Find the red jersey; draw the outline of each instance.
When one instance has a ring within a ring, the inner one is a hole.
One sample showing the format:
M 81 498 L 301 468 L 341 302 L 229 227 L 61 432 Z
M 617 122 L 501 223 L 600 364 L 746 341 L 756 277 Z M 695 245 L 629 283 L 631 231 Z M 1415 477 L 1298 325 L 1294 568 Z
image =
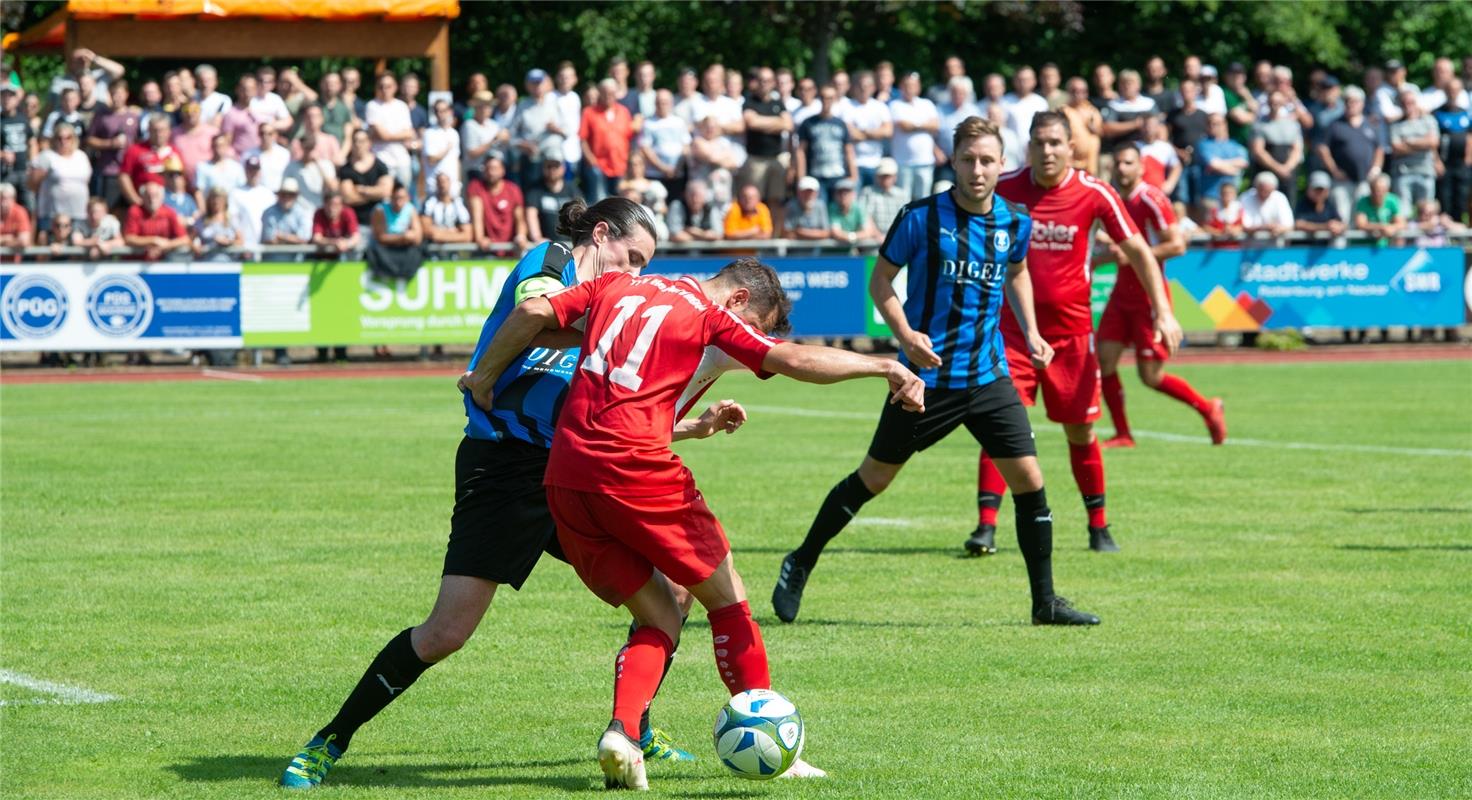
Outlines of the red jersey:
M 164 174 L 166 161 L 179 158 L 171 144 L 155 150 L 149 143 L 139 143 L 133 145 L 126 151 L 121 164 L 121 173 L 129 176 L 137 190 L 147 183 L 165 184 Z
M 695 279 L 687 277 L 674 281 L 656 276 L 635 277 L 620 271 L 546 295 L 563 327 L 587 317 L 581 360 L 561 411 L 547 466 L 545 484 L 564 488 L 623 496 L 652 496 L 676 493 L 691 482 L 688 471 L 669 448 L 678 406 L 692 404 L 685 396 L 702 365 L 708 346 L 714 346 L 760 376 L 763 359 L 776 343 L 706 296 Z
M 160 205 L 151 215 L 141 205 L 128 208 L 122 232 L 129 236 L 145 236 L 162 237 L 168 239 L 177 239 L 187 235 L 187 230 L 175 211 L 171 207 Z
M 1115 242 L 1121 242 L 1138 233 L 1116 191 L 1083 171 L 1070 168 L 1059 185 L 1047 189 L 1034 183 L 1030 166 L 1002 176 L 995 192 L 1005 200 L 1025 206 L 1033 219 L 1027 263 L 1032 282 L 1038 326 L 1043 337 L 1049 340 L 1092 332 L 1090 256 L 1093 224 L 1098 220 Z M 1012 313 L 1002 314 L 1002 332 L 1019 342 L 1022 332 Z
M 512 242 L 516 234 L 515 212 L 524 205 L 523 195 L 519 187 L 508 179 L 502 181 L 499 190 L 492 195 L 483 180 L 470 180 L 466 191 L 467 205 L 471 199 L 479 198 L 482 208 L 484 231 L 491 242 Z
M 1131 219 L 1152 246 L 1159 242 L 1160 234 L 1176 222 L 1169 199 L 1162 190 L 1141 180 L 1124 200 L 1125 208 Z M 1117 280 L 1110 299 L 1135 307 L 1150 308 L 1150 301 L 1134 269 L 1125 262 L 1118 265 Z M 1163 280 L 1164 262 L 1159 265 Z

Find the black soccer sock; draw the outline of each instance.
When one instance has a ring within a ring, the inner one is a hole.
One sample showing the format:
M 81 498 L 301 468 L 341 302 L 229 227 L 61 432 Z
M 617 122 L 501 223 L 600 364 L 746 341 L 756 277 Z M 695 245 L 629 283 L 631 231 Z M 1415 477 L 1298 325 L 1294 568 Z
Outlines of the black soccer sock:
M 809 569 L 814 567 L 827 543 L 836 536 L 874 495 L 864 484 L 857 472 L 853 472 L 835 485 L 825 499 L 804 540 L 793 554 L 796 560 Z
M 1044 488 L 1035 492 L 1014 494 L 1014 502 L 1018 545 L 1025 559 L 1034 607 L 1054 598 L 1051 564 L 1052 540 L 1052 518 Z
M 411 627 L 401 632 L 388 642 L 371 663 L 335 717 L 317 735 L 321 737 L 335 736 L 333 744 L 345 751 L 357 729 L 375 716 L 394 700 L 433 664 L 421 660 L 414 651 L 411 641 Z

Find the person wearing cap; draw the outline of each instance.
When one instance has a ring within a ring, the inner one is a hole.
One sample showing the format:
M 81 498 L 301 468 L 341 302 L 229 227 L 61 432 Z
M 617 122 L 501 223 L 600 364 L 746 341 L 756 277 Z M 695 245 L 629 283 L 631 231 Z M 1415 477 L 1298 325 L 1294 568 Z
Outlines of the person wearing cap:
M 891 153 L 899 169 L 898 184 L 908 195 L 911 201 L 929 196 L 933 182 L 937 148 L 936 137 L 939 133 L 940 119 L 938 110 L 932 102 L 920 96 L 920 78 L 916 72 L 906 74 L 899 83 L 899 96 L 889 102 L 890 113 L 893 119 L 894 133 L 891 143 Z
M 1468 142 L 1472 129 L 1472 107 L 1462 79 L 1454 77 L 1446 84 L 1447 102 L 1433 112 L 1441 134 L 1440 156 L 1446 172 L 1438 183 L 1438 197 L 1443 209 L 1458 219 L 1469 210 L 1469 205 L 1472 201 L 1472 142 Z
M 1273 171 L 1262 171 L 1254 178 L 1252 190 L 1241 198 L 1243 231 L 1249 234 L 1264 234 L 1280 238 L 1294 228 L 1294 218 L 1290 204 L 1283 192 L 1279 191 L 1280 180 Z
M 1407 71 L 1403 62 L 1398 59 L 1390 59 L 1384 65 L 1385 83 L 1375 88 L 1374 99 L 1379 116 L 1388 124 L 1400 121 L 1406 115 L 1401 99 L 1402 92 L 1408 89 L 1416 95 L 1419 101 L 1420 89 L 1407 80 Z
M 134 144 L 126 151 L 121 163 L 118 179 L 121 196 L 131 205 L 139 205 L 142 201 L 140 190 L 145 183 L 157 183 L 162 187 L 165 161 L 178 158 L 170 142 L 172 126 L 167 114 L 155 114 L 150 119 L 148 139 Z
M 1370 192 L 1356 202 L 1354 213 L 1354 227 L 1373 237 L 1378 237 L 1374 243 L 1378 246 L 1388 245 L 1392 237 L 1402 232 L 1406 226 L 1406 212 L 1398 197 L 1391 191 L 1392 181 L 1389 175 L 1382 173 L 1376 175 L 1370 182 Z
M 1369 191 L 1367 181 L 1382 170 L 1385 156 L 1384 145 L 1386 137 L 1382 124 L 1366 115 L 1366 91 L 1351 85 L 1344 92 L 1345 114 L 1332 124 L 1318 150 L 1321 163 L 1334 181 L 1331 197 L 1341 218 L 1348 219 L 1355 199 Z
M 277 202 L 277 193 L 263 184 L 261 176 L 261 165 L 258 158 L 246 158 L 243 164 L 245 182 L 241 187 L 232 191 L 229 197 L 229 203 L 235 223 L 241 232 L 246 246 L 251 247 L 258 246 L 262 241 L 262 222 L 267 209 Z
M 788 204 L 783 219 L 782 238 L 805 240 L 817 240 L 828 239 L 831 235 L 829 218 L 826 207 L 820 194 L 820 186 L 817 178 L 810 175 L 798 179 L 796 195 Z
M 468 180 L 475 180 L 483 174 L 485 160 L 494 150 L 501 150 L 511 142 L 510 132 L 504 130 L 490 117 L 495 97 L 488 91 L 479 91 L 471 97 L 471 117 L 463 122 L 460 132 L 464 166 Z
M 819 184 L 821 201 L 831 201 L 833 186 L 839 181 L 845 179 L 855 182 L 858 174 L 855 158 L 855 149 L 848 126 L 836 114 L 837 92 L 835 87 L 826 84 L 819 91 L 820 110 L 816 114 L 805 119 L 798 129 L 798 146 L 795 153 L 795 166 L 798 177 L 813 177 Z M 964 81 L 969 89 L 969 80 L 963 77 L 952 80 Z
M 544 70 L 534 68 L 525 75 L 526 94 L 506 139 L 516 154 L 520 166 L 519 183 L 524 186 L 532 186 L 541 180 L 544 160 L 548 155 L 560 161 L 564 133 L 560 123 L 560 113 L 556 99 L 551 92 L 551 79 Z M 483 147 L 485 133 L 481 132 L 477 135 L 478 147 Z M 555 147 L 556 153 L 550 153 Z
M 123 224 L 123 242 L 129 247 L 143 250 L 142 258 L 147 261 L 155 261 L 177 252 L 187 252 L 191 244 L 191 239 L 185 226 L 176 213 L 163 203 L 165 192 L 163 183 L 151 182 L 139 186 L 140 202 L 129 209 Z
M 561 159 L 561 142 L 548 141 L 536 161 L 541 165 L 541 174 L 525 193 L 525 215 L 528 243 L 534 245 L 554 239 L 561 240 L 556 233 L 560 209 L 567 203 L 582 197 L 571 181 L 567 180 L 566 163 Z
M 644 157 L 646 178 L 657 180 L 665 186 L 667 197 L 678 197 L 684 190 L 682 177 L 692 140 L 689 129 L 681 119 L 674 115 L 674 98 L 672 93 L 665 89 L 660 89 L 655 94 L 652 114 L 645 117 L 638 138 L 638 150 Z
M 261 224 L 260 243 L 268 245 L 309 243 L 312 238 L 312 213 L 297 201 L 301 188 L 296 178 L 284 178 L 277 193 L 276 202 L 263 212 Z
M 1306 233 L 1317 233 L 1326 232 L 1336 237 L 1342 235 L 1347 228 L 1330 199 L 1330 192 L 1333 182 L 1328 173 L 1323 171 L 1315 171 L 1308 176 L 1306 193 L 1299 201 L 1294 213 L 1294 226 L 1296 230 Z
M 857 201 L 856 181 L 845 177 L 834 184 L 832 197 L 828 206 L 828 212 L 831 223 L 830 232 L 833 239 L 852 244 L 860 240 L 871 241 L 878 240 L 880 235 L 871 218 Z
M 1403 117 L 1389 126 L 1389 148 L 1387 172 L 1393 177 L 1395 193 L 1399 196 L 1404 207 L 1413 208 L 1422 200 L 1435 198 L 1436 194 L 1435 183 L 1437 174 L 1442 171 L 1439 155 L 1440 137 L 1436 120 L 1420 108 L 1420 93 L 1408 84 L 1403 84 L 1399 93 L 1399 101 Z
M 1324 169 L 1318 154 L 1318 146 L 1324 141 L 1333 122 L 1343 116 L 1344 110 L 1341 85 L 1336 77 L 1318 70 L 1319 74 L 1314 80 L 1309 99 L 1304 104 L 1313 122 L 1312 126 L 1306 130 L 1306 166 L 1311 171 Z
M 874 184 L 863 188 L 859 195 L 859 204 L 879 230 L 887 231 L 904 206 L 911 202 L 910 193 L 898 185 L 897 177 L 900 170 L 894 159 L 886 157 L 880 161 L 875 173 Z
M 26 115 L 22 110 L 23 92 L 18 84 L 8 78 L 0 87 L 0 182 L 15 186 L 19 197 L 27 193 L 27 172 L 32 161 L 37 156 L 38 146 L 34 132 Z
M 1203 65 L 1199 57 L 1192 55 L 1185 60 L 1186 69 L 1183 75 L 1196 79 L 1201 85 L 1200 107 L 1208 114 L 1217 113 L 1225 115 L 1227 111 L 1226 92 L 1219 79 L 1217 68 L 1211 65 Z M 1241 65 L 1234 62 L 1228 69 L 1228 74 L 1235 66 L 1238 73 L 1242 72 Z
M 164 176 L 165 194 L 162 202 L 177 214 L 187 230 L 193 230 L 200 216 L 198 202 L 190 191 L 181 160 L 176 156 L 166 161 Z

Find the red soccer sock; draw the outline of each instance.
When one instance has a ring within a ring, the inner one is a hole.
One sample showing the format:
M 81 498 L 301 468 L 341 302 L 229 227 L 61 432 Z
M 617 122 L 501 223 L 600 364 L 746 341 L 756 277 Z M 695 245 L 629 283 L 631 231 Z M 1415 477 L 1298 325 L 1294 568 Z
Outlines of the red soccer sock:
M 743 601 L 708 613 L 717 665 L 721 678 L 733 695 L 751 689 L 769 689 L 771 684 L 767 658 L 759 627 L 752 618 L 748 603 Z
M 1088 524 L 1092 527 L 1102 527 L 1108 524 L 1105 509 L 1105 479 L 1102 455 L 1097 439 L 1086 445 L 1069 444 L 1072 471 L 1088 512 L 1089 520 Z
M 1102 393 L 1116 432 L 1116 436 L 1131 437 L 1131 433 L 1125 410 L 1124 391 L 1117 372 L 1102 377 Z
M 666 633 L 653 626 L 641 626 L 632 631 L 626 644 L 616 659 L 613 718 L 622 723 L 627 734 L 637 738 L 640 734 L 640 720 L 658 688 L 663 676 L 664 667 L 674 648 L 673 642 Z
M 1174 375 L 1166 374 L 1155 388 L 1159 391 L 1194 408 L 1198 413 L 1205 414 L 1210 411 L 1210 404 L 1184 379 Z
M 981 451 L 978 467 L 978 498 L 979 524 L 995 526 L 1000 505 L 1007 488 L 1004 478 L 986 452 Z

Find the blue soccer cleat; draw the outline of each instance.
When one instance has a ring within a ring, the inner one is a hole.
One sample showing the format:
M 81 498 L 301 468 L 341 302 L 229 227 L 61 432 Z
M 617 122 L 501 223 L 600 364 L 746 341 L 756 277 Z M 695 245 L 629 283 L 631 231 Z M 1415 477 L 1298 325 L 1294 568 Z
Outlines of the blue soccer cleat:
M 661 729 L 650 728 L 645 730 L 640 739 L 640 745 L 646 760 L 692 761 L 696 760 L 694 755 L 677 747 L 670 736 Z
M 343 751 L 332 743 L 334 735 L 324 740 L 321 736 L 314 736 L 301 751 L 294 757 L 281 776 L 279 783 L 282 787 L 293 789 L 311 789 L 318 786 L 338 759 L 342 757 Z

